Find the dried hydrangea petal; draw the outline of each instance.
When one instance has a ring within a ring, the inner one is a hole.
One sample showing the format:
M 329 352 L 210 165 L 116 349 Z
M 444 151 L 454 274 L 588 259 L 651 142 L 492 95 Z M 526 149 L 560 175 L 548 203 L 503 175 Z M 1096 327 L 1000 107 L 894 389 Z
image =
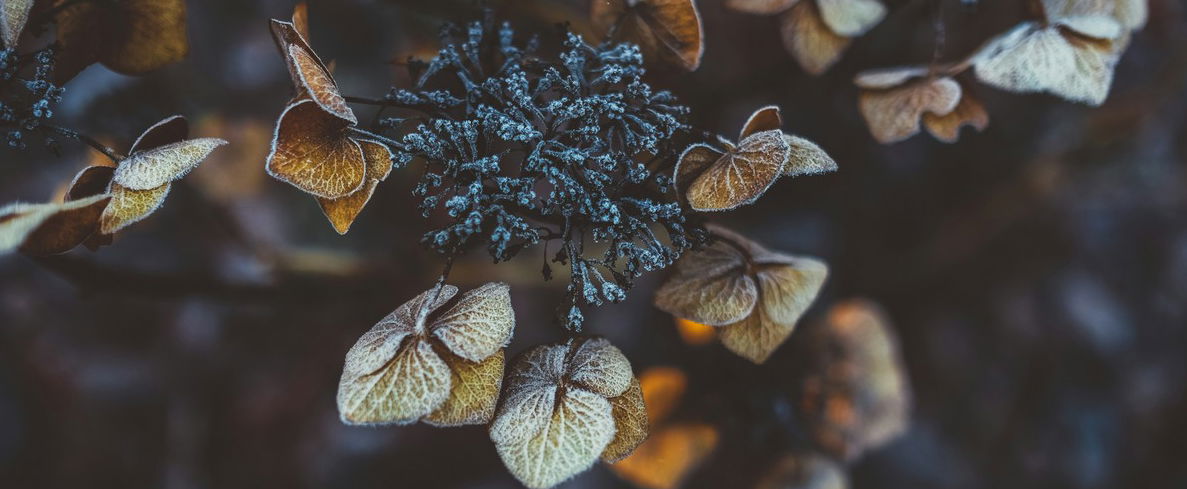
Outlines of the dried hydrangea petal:
M 138 74 L 154 70 L 185 57 L 189 49 L 186 25 L 186 6 L 184 0 L 125 0 L 113 3 L 75 2 L 64 8 L 55 17 L 57 28 L 57 39 L 62 48 L 55 75 L 61 80 L 68 80 L 91 63 L 100 62 L 114 71 L 125 74 Z
M 1005 90 L 1024 93 L 1035 92 L 1047 92 L 1067 99 L 1092 105 L 1100 105 L 1107 98 L 1118 56 L 1110 40 L 1097 40 L 1075 37 L 1062 31 L 1059 25 L 1044 26 L 1034 22 L 1026 22 L 988 42 L 975 56 L 973 65 L 976 75 L 982 82 Z
M 727 0 L 725 5 L 729 8 L 736 11 L 754 14 L 765 15 L 776 14 L 785 11 L 801 0 Z
M 19 248 L 22 252 L 32 255 L 51 255 L 65 252 L 77 246 L 95 230 L 100 215 L 110 199 L 108 195 L 96 195 L 63 203 L 41 204 L 10 204 L 0 209 L 0 253 L 5 253 Z
M 188 120 L 183 116 L 175 115 L 166 118 L 149 127 L 138 137 L 129 150 L 128 154 L 133 154 L 180 142 L 188 138 L 189 130 Z
M 416 324 L 418 313 L 427 307 L 431 312 L 452 298 L 457 293 L 457 288 L 451 285 L 443 285 L 439 294 L 436 288 L 427 290 L 399 307 L 381 320 L 359 338 L 348 353 L 345 361 L 344 377 L 365 375 L 376 371 L 395 357 L 405 337 L 417 332 Z M 430 307 L 425 304 L 435 296 L 435 303 Z
M 479 361 L 486 358 L 505 347 L 510 340 L 515 324 L 515 318 L 510 299 L 510 287 L 504 283 L 491 282 L 463 294 L 457 303 L 434 319 L 430 327 L 433 335 L 454 354 L 471 361 Z
M 746 274 L 747 260 L 737 249 L 725 242 L 719 240 L 701 249 L 688 252 L 677 262 L 674 274 L 656 291 L 655 306 L 678 317 L 689 319 L 699 323 L 718 326 L 736 322 L 749 315 L 754 308 L 758 298 L 757 284 Z
M 370 200 L 379 183 L 390 174 L 393 164 L 391 150 L 385 145 L 371 141 L 357 140 L 364 154 L 367 183 L 364 187 L 349 195 L 336 199 L 317 197 L 318 202 L 324 214 L 339 234 L 346 234 L 355 220 Z
M 629 361 L 621 351 L 604 338 L 593 338 L 577 342 L 571 352 L 567 367 L 568 380 L 586 389 L 608 398 L 619 396 L 628 389 L 634 378 Z
M 267 161 L 266 168 L 270 175 L 318 197 L 339 198 L 359 190 L 366 182 L 366 164 L 360 144 L 346 134 L 346 122 L 327 113 L 311 100 L 300 100 L 287 107 L 280 117 Z
M 346 102 L 329 72 L 308 52 L 298 45 L 291 45 L 288 50 L 288 54 L 299 78 L 301 87 L 322 109 L 352 124 L 357 124 L 357 118 Z
M 709 145 L 699 143 L 688 146 L 678 159 L 673 174 L 676 188 L 681 195 L 685 194 L 689 185 L 706 169 L 726 154 L 722 151 Z
M 199 138 L 175 143 L 135 153 L 120 162 L 115 171 L 112 181 L 126 188 L 134 190 L 151 190 L 181 178 L 198 165 L 216 149 L 227 144 L 225 140 L 214 138 Z
M 953 111 L 959 102 L 962 92 L 960 85 L 951 78 L 942 77 L 931 79 L 924 79 L 909 83 L 904 86 L 881 90 L 863 90 L 859 97 L 859 106 L 871 132 L 877 141 L 886 144 L 901 141 L 918 133 L 920 129 L 920 121 L 924 114 L 931 113 L 945 115 Z
M 347 377 L 345 371 L 339 386 L 337 402 L 341 420 L 347 424 L 371 425 L 376 424 L 405 424 L 413 422 L 439 408 L 451 394 L 452 372 L 443 359 L 434 352 L 430 343 L 422 340 L 412 340 L 405 343 L 392 360 L 377 371 L 356 377 Z
M 744 124 L 738 140 L 743 140 L 754 133 L 771 130 L 777 130 L 781 129 L 783 123 L 780 108 L 773 105 L 760 108 L 753 113 Z
M 945 115 L 938 115 L 931 113 L 925 113 L 923 119 L 924 126 L 929 133 L 939 140 L 948 143 L 955 143 L 959 138 L 961 128 L 968 126 L 978 131 L 982 131 L 989 125 L 989 115 L 982 103 L 975 97 L 966 91 L 962 96 L 960 102 L 955 109 Z
M 115 171 L 115 167 L 111 166 L 88 166 L 79 171 L 75 176 L 67 190 L 65 200 L 70 201 L 101 194 L 106 193 Z
M 790 177 L 826 173 L 836 171 L 838 166 L 831 156 L 816 144 L 810 140 L 787 134 L 783 135 L 790 148 L 790 156 L 784 168 L 783 175 Z
M 127 188 L 113 181 L 110 185 L 111 200 L 104 210 L 100 219 L 100 233 L 107 235 L 113 234 L 134 223 L 142 220 L 157 210 L 163 203 L 171 188 L 171 184 L 167 183 L 158 187 L 145 190 L 138 190 Z
M 33 8 L 34 0 L 4 0 L 0 5 L 0 41 L 3 41 L 4 47 L 10 49 L 15 49 L 22 33 L 28 20 L 30 10 Z
M 579 389 L 569 389 L 560 397 L 538 433 L 522 443 L 505 443 L 495 440 L 495 448 L 511 473 L 526 486 L 533 489 L 540 489 L 552 487 L 590 468 L 612 440 L 616 431 L 610 402 L 602 396 Z
M 780 177 L 790 152 L 790 148 L 779 130 L 757 132 L 741 141 L 737 147 L 728 152 L 693 181 L 686 194 L 691 208 L 700 211 L 718 211 L 731 209 L 754 202 Z
M 434 411 L 423 418 L 424 422 L 436 426 L 454 426 L 484 424 L 488 424 L 494 415 L 504 375 L 504 352 L 500 350 L 485 359 L 477 362 L 470 361 L 447 352 L 442 352 L 442 357 L 449 366 L 452 374 L 450 393 L 444 403 Z
M 816 0 L 823 21 L 832 31 L 842 36 L 855 37 L 863 35 L 879 23 L 885 16 L 888 9 L 878 0 Z
M 792 55 L 806 72 L 813 75 L 820 75 L 833 66 L 848 47 L 852 38 L 835 33 L 824 23 L 814 2 L 810 1 L 801 1 L 795 5 L 781 17 L 781 35 L 785 49 Z
M 672 58 L 686 70 L 693 71 L 699 67 L 704 50 L 703 28 L 699 12 L 693 0 L 600 0 L 591 3 L 591 18 L 594 24 L 604 31 L 617 25 L 620 38 L 635 42 L 663 56 Z M 623 15 L 631 16 L 620 21 Z
M 616 397 L 610 399 L 616 430 L 615 437 L 602 453 L 601 457 L 604 462 L 614 463 L 628 456 L 647 438 L 649 431 L 648 414 L 639 381 L 633 379 L 626 392 Z

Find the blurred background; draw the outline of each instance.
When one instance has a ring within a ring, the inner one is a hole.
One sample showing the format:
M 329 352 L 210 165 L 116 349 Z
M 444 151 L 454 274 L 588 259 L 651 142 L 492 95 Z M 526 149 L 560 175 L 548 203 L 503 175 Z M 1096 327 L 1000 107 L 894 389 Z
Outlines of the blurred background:
M 786 130 L 818 142 L 841 165 L 838 173 L 779 181 L 758 203 L 717 219 L 776 250 L 822 257 L 831 267 L 829 283 L 800 328 L 821 322 L 832 304 L 858 296 L 881 304 L 896 330 L 913 397 L 910 426 L 903 436 L 851 464 L 851 488 L 1024 488 L 1187 487 L 1187 162 L 1187 2 L 1150 0 L 1151 18 L 1119 62 L 1110 99 L 1100 108 L 977 87 L 992 117 L 989 129 L 947 146 L 923 135 L 889 146 L 875 144 L 858 111 L 852 76 L 861 69 L 927 61 L 936 39 L 930 1 L 887 0 L 891 15 L 822 77 L 806 75 L 781 46 L 778 18 L 733 13 L 718 0 L 701 0 L 707 46 L 702 67 L 690 75 L 655 66 L 649 82 L 678 93 L 698 127 L 732 136 L 755 107 L 782 105 Z M 339 237 L 311 198 L 262 172 L 273 124 L 290 94 L 288 76 L 267 31 L 266 19 L 290 16 L 291 0 L 206 0 L 189 2 L 190 56 L 183 62 L 135 79 L 92 66 L 68 85 L 58 121 L 124 149 L 148 125 L 172 113 L 189 115 L 196 135 L 224 137 L 232 142 L 175 187 L 164 208 L 95 254 L 83 248 L 50 260 L 0 257 L 0 487 L 226 488 L 381 487 L 520 488 L 503 467 L 483 427 L 346 427 L 338 421 L 334 398 L 345 352 L 366 329 L 407 299 L 432 285 L 444 262 L 417 244 L 426 226 L 409 207 L 414 174 L 397 171 L 384 183 L 347 236 Z M 705 460 L 690 469 L 683 488 L 751 487 L 781 454 L 806 445 L 793 410 L 800 358 L 811 353 L 799 331 L 762 367 L 685 334 L 649 301 L 663 274 L 651 274 L 630 292 L 627 302 L 590 311 L 587 331 L 608 337 L 630 357 L 637 372 L 664 365 L 682 373 L 688 386 L 672 417 L 712 425 L 717 438 Z M 310 0 L 312 42 L 348 95 L 381 96 L 392 83 L 408 86 L 404 70 L 390 61 L 433 55 L 440 23 L 473 19 L 479 9 L 469 1 Z M 509 354 L 566 336 L 550 319 L 565 281 L 542 282 L 539 249 L 497 267 L 479 253 L 456 265 L 451 280 L 464 288 L 496 279 L 511 283 L 518 324 Z M 37 149 L 0 153 L 0 201 L 46 201 L 96 155 L 81 146 L 68 145 L 60 158 Z M 1022 18 L 1022 3 L 1011 0 L 945 1 L 945 59 L 957 59 Z M 524 31 L 548 32 L 567 19 L 577 31 L 589 32 L 586 1 L 490 1 L 490 5 Z M 563 488 L 634 487 L 601 463 Z

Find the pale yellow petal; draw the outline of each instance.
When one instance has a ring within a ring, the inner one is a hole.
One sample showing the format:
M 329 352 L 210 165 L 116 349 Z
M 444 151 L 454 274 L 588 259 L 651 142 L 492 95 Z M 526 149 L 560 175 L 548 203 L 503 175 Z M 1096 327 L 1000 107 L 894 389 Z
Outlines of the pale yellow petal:
M 492 282 L 462 294 L 458 302 L 433 320 L 429 327 L 432 333 L 444 345 L 455 354 L 471 361 L 480 361 L 500 350 L 510 341 L 515 325 L 515 317 L 510 298 L 510 288 L 506 283 Z
M 112 199 L 104 210 L 100 219 L 100 233 L 105 234 L 113 234 L 129 225 L 142 220 L 154 212 L 162 205 L 170 190 L 172 184 L 166 183 L 158 187 L 145 190 L 137 190 L 126 188 L 114 181 L 110 185 L 109 189 Z
M 495 440 L 495 449 L 511 473 L 526 486 L 533 489 L 540 489 L 552 487 L 590 468 L 613 439 L 616 431 L 610 402 L 597 394 L 574 388 L 563 393 L 541 429 L 535 436 L 516 443 L 508 443 Z
M 147 190 L 154 189 L 181 178 L 198 165 L 218 147 L 227 144 L 225 140 L 214 138 L 201 138 L 179 142 L 133 154 L 118 164 L 113 177 L 114 182 L 126 188 L 134 190 Z
M 617 434 L 601 455 L 602 461 L 609 463 L 617 462 L 629 455 L 646 439 L 649 431 L 648 414 L 640 384 L 638 380 L 633 380 L 627 391 L 620 395 L 610 399 Z
M 619 396 L 628 389 L 634 379 L 630 362 L 620 350 L 604 338 L 591 338 L 571 341 L 567 370 L 568 380 L 586 389 L 608 398 Z
M 341 420 L 347 424 L 360 425 L 405 424 L 413 422 L 439 408 L 450 395 L 452 375 L 448 365 L 434 352 L 429 342 L 415 340 L 405 344 L 390 362 L 375 372 L 358 376 L 348 376 L 346 369 L 339 385 L 337 402 Z
M 501 349 L 480 362 L 473 362 L 443 351 L 442 357 L 449 366 L 452 374 L 450 394 L 443 405 L 422 419 L 426 423 L 437 426 L 454 426 L 484 424 L 489 423 L 494 416 L 504 375 L 504 352 Z

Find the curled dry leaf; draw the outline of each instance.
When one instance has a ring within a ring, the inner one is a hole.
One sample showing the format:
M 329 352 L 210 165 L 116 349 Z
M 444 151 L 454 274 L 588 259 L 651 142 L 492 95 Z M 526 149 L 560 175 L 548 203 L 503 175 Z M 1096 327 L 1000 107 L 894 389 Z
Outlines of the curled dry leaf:
M 695 144 L 687 148 L 678 160 L 674 173 L 675 187 L 685 195 L 690 206 L 697 211 L 719 211 L 732 209 L 755 202 L 781 176 L 814 173 L 834 170 L 836 165 L 826 153 L 813 143 L 781 132 L 782 120 L 778 106 L 768 106 L 755 111 L 744 125 L 739 137 L 740 143 L 736 146 L 722 138 L 723 150 L 704 144 Z
M 153 70 L 181 59 L 188 53 L 186 26 L 186 8 L 184 0 L 124 0 L 117 2 L 105 2 L 57 0 L 55 5 L 62 9 L 56 16 L 58 41 L 62 48 L 55 71 L 59 81 L 69 80 L 92 63 L 100 62 L 117 73 L 138 74 Z
M 503 462 L 514 476 L 530 488 L 552 487 L 587 469 L 599 459 L 614 461 L 631 453 L 648 434 L 647 417 L 639 383 L 634 379 L 629 361 L 618 349 L 602 338 L 576 338 L 561 344 L 537 346 L 523 353 L 513 361 L 507 378 L 502 401 L 490 429 L 491 438 Z
M 1050 23 L 1026 22 L 991 40 L 974 55 L 973 64 L 976 75 L 984 83 L 1009 91 L 1026 93 L 1045 92 L 1070 100 L 1096 106 L 1104 102 L 1108 94 L 1124 36 L 1121 25 L 1109 16 L 1056 17 Z
M 591 0 L 591 18 L 594 24 L 604 32 L 614 31 L 615 37 L 637 43 L 649 53 L 654 53 L 679 65 L 691 72 L 699 67 L 704 52 L 703 29 L 701 18 L 695 0 Z
M 19 39 L 29 18 L 29 14 L 34 4 L 34 0 L 0 0 L 0 40 L 2 40 L 5 48 L 14 49 L 17 47 Z
M 781 14 L 781 36 L 785 48 L 808 73 L 815 75 L 821 74 L 835 64 L 853 39 L 865 34 L 880 22 L 886 15 L 886 8 L 880 0 L 727 0 L 727 7 L 742 12 L 765 15 Z
M 920 132 L 920 121 L 928 114 L 936 116 L 946 116 L 952 113 L 962 99 L 962 86 L 952 78 L 917 66 L 868 71 L 859 74 L 855 81 L 861 89 L 859 96 L 859 107 L 875 139 L 881 143 L 888 144 L 904 140 Z M 959 125 L 953 131 L 959 130 Z
M 799 410 L 812 438 L 820 448 L 832 455 L 846 461 L 854 460 L 867 450 L 879 447 L 904 432 L 908 423 L 910 396 L 908 382 L 894 333 L 881 310 L 869 302 L 854 300 L 839 304 L 831 308 L 824 323 L 810 329 L 806 346 L 811 364 L 802 381 Z
M 355 425 L 407 424 L 420 420 L 438 426 L 451 426 L 488 423 L 493 414 L 503 376 L 503 350 L 513 332 L 515 320 L 507 284 L 491 282 L 463 294 L 455 300 L 458 288 L 448 285 L 433 288 L 402 305 L 364 334 L 348 352 L 337 395 L 337 404 L 342 422 Z
M 725 347 L 755 363 L 763 363 L 790 335 L 799 319 L 817 296 L 827 276 L 827 266 L 814 258 L 792 256 L 770 251 L 740 235 L 716 226 L 710 226 L 711 232 L 718 238 L 705 248 L 686 253 L 676 265 L 675 273 L 657 291 L 655 301 L 657 307 L 677 317 L 719 327 L 719 337 Z
M 110 196 L 101 194 L 61 203 L 33 204 L 14 203 L 0 208 L 0 255 L 18 250 L 26 254 L 39 256 L 63 253 L 80 244 L 95 231 L 101 213 L 110 200 Z
M 777 460 L 767 471 L 756 485 L 754 489 L 845 489 L 849 487 L 848 478 L 844 470 L 840 465 L 826 457 L 815 453 L 795 453 L 785 455 Z

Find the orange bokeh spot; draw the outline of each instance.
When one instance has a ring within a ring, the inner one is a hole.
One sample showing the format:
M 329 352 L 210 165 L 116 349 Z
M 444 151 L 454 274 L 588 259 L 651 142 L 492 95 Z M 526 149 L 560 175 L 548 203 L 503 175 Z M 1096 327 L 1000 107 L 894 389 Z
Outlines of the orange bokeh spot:
M 681 337 L 687 344 L 697 346 L 708 344 L 713 341 L 716 336 L 716 330 L 711 326 L 680 318 L 676 318 L 676 323 L 678 331 Z

